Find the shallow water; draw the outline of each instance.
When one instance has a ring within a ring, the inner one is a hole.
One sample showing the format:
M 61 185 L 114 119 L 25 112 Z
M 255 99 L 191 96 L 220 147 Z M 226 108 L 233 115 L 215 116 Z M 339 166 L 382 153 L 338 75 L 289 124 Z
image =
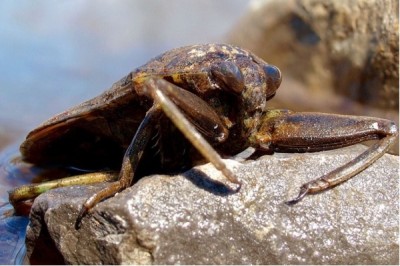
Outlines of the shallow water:
M 8 191 L 17 186 L 29 183 L 34 177 L 31 171 L 27 171 L 29 167 L 20 161 L 17 145 L 13 145 L 0 152 L 0 264 L 21 264 L 24 262 L 25 250 L 25 233 L 28 222 L 28 216 L 14 216 L 13 208 L 8 201 Z
M 26 253 L 25 244 L 26 228 L 29 221 L 28 217 L 33 200 L 18 204 L 15 210 L 8 200 L 8 192 L 17 187 L 25 184 L 38 183 L 49 180 L 57 179 L 76 174 L 80 172 L 75 169 L 51 168 L 40 168 L 22 161 L 20 154 L 18 150 L 19 145 L 15 143 L 0 152 L 0 264 L 24 264 L 29 263 L 27 258 L 25 258 Z M 47 260 L 48 256 L 43 256 L 37 253 L 33 264 L 47 264 Z M 56 261 L 62 261 L 62 257 L 58 257 Z

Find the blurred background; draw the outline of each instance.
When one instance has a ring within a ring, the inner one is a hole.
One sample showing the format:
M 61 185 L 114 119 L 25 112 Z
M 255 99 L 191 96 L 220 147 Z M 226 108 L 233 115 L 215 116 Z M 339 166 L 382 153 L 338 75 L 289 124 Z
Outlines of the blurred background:
M 0 148 L 10 143 L 19 142 L 29 131 L 48 118 L 70 107 L 99 94 L 132 70 L 165 51 L 177 47 L 191 44 L 213 42 L 228 42 L 250 50 L 282 70 L 283 82 L 276 96 L 270 103 L 271 107 L 287 108 L 299 111 L 313 111 L 374 116 L 398 121 L 399 95 L 398 48 L 398 1 L 366 0 L 336 1 L 312 0 L 223 0 L 217 1 L 153 0 L 87 1 L 83 0 L 37 1 L 21 0 L 17 1 L 5 0 L 0 3 Z
M 153 57 L 169 49 L 190 44 L 222 41 L 234 24 L 245 12 L 248 6 L 247 0 L 198 1 L 174 0 L 166 1 L 158 0 L 142 1 L 138 0 L 106 1 L 87 1 L 79 0 L 55 1 L 39 0 L 34 2 L 29 0 L 11 1 L 0 1 L 0 147 L 16 138 L 24 136 L 27 132 L 51 116 L 98 94 L 109 87 L 136 67 L 145 63 Z

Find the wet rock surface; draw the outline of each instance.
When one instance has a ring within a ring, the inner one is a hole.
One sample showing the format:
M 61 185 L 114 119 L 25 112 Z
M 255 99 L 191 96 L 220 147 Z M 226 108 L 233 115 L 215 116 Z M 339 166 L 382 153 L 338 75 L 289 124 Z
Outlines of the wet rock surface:
M 30 257 L 40 256 L 40 242 L 47 238 L 47 247 L 57 250 L 62 262 L 76 264 L 114 264 L 118 263 L 133 264 L 306 264 L 399 264 L 398 231 L 399 199 L 398 174 L 399 162 L 397 156 L 386 155 L 353 179 L 326 192 L 308 196 L 295 206 L 287 206 L 283 202 L 296 196 L 301 184 L 330 171 L 353 158 L 367 148 L 361 145 L 327 152 L 304 154 L 279 154 L 264 156 L 254 161 L 239 162 L 231 160 L 226 161 L 244 183 L 239 193 L 232 193 L 223 185 L 224 179 L 210 164 L 199 166 L 181 175 L 173 176 L 160 175 L 143 178 L 136 184 L 110 199 L 98 204 L 88 216 L 84 218 L 82 226 L 78 231 L 73 228 L 80 206 L 87 197 L 105 185 L 72 187 L 53 190 L 37 198 L 32 209 L 27 235 L 27 252 Z

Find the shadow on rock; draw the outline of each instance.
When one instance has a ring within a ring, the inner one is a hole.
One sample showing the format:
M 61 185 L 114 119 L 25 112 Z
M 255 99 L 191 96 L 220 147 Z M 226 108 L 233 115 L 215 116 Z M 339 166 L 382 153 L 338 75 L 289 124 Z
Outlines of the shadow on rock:
M 189 171 L 188 171 L 181 175 L 186 178 L 196 186 L 209 192 L 215 195 L 222 196 L 227 196 L 235 193 L 239 190 L 237 189 L 233 189 L 221 182 L 214 179 L 212 179 L 206 174 L 200 170 L 198 169 L 193 169 Z

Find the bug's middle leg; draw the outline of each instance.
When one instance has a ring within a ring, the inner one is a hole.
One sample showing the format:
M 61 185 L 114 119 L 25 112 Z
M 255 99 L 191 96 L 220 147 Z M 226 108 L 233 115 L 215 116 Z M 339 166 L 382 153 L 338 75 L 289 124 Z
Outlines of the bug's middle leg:
M 272 151 L 291 152 L 307 152 L 328 150 L 348 146 L 368 140 L 372 140 L 377 139 L 377 142 L 351 161 L 327 174 L 302 185 L 298 196 L 294 199 L 286 203 L 290 204 L 294 204 L 303 198 L 307 194 L 320 192 L 345 181 L 362 171 L 382 156 L 388 149 L 395 140 L 398 133 L 397 128 L 393 121 L 372 117 L 352 116 L 318 113 L 297 113 L 286 110 L 271 110 L 264 117 L 263 123 L 258 132 L 254 137 L 253 142 L 260 147 L 258 148 Z
M 158 104 L 154 104 L 146 114 L 124 155 L 121 169 L 120 171 L 118 180 L 109 184 L 103 189 L 96 193 L 86 200 L 82 207 L 75 224 L 77 230 L 80 226 L 83 216 L 99 202 L 107 198 L 112 196 L 131 185 L 134 177 L 135 172 L 148 142 L 153 135 L 157 121 L 163 112 Z
M 145 85 L 148 92 L 151 96 L 161 107 L 166 115 L 200 153 L 219 170 L 223 173 L 226 178 L 232 183 L 236 184 L 236 190 L 240 189 L 241 183 L 230 169 L 225 164 L 220 156 L 203 136 L 216 142 L 221 142 L 226 140 L 228 136 L 228 131 L 216 112 L 203 100 L 196 95 L 188 91 L 182 89 L 162 79 L 149 79 Z

